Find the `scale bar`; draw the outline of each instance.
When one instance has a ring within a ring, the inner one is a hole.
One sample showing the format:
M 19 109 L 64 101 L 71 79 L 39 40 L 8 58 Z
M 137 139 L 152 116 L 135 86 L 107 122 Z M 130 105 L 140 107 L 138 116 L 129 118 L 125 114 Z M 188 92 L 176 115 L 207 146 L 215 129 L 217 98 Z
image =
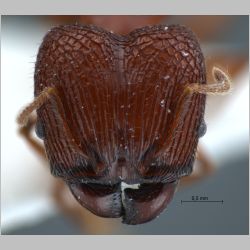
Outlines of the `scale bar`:
M 225 201 L 221 200 L 181 200 L 181 203 L 194 202 L 207 202 L 218 203 L 222 203 Z

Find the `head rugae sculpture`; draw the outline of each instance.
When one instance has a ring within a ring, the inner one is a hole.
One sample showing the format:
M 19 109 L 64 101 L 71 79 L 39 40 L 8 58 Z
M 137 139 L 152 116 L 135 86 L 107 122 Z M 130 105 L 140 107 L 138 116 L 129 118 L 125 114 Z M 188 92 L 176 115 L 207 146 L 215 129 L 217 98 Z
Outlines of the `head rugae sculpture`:
M 186 27 L 178 25 L 165 26 L 161 25 L 141 28 L 123 36 L 109 32 L 95 26 L 67 25 L 54 28 L 44 37 L 38 53 L 35 70 L 35 100 L 19 115 L 18 122 L 24 125 L 33 109 L 37 111 L 36 134 L 43 140 L 52 174 L 63 179 L 78 202 L 94 214 L 102 217 L 123 218 L 123 224 L 140 224 L 151 220 L 158 216 L 170 202 L 181 177 L 191 174 L 199 137 L 205 133 L 204 113 L 206 94 L 225 92 L 230 88 L 230 78 L 219 68 L 213 68 L 215 83 L 207 85 L 204 58 L 197 40 L 193 33 Z

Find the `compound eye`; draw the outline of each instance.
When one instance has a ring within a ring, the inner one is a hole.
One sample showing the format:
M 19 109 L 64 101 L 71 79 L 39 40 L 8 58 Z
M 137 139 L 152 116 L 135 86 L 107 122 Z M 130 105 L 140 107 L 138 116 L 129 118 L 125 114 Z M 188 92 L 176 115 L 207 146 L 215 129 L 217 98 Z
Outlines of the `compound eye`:
M 45 135 L 44 127 L 40 119 L 38 117 L 36 122 L 35 129 L 36 134 L 40 139 L 44 139 Z
M 207 130 L 207 127 L 205 121 L 204 120 L 204 118 L 200 124 L 199 128 L 198 129 L 198 137 L 200 137 L 204 136 Z

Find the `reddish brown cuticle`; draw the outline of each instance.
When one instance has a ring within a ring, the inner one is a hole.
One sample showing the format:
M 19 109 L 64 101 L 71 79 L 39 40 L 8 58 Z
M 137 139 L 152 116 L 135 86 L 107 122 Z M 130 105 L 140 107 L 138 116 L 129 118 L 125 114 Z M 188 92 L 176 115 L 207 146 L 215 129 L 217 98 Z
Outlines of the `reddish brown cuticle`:
M 39 134 L 42 134 L 52 173 L 56 176 L 62 177 L 68 184 L 73 194 L 80 203 L 95 214 L 106 217 L 122 217 L 125 224 L 140 224 L 153 219 L 164 209 L 171 200 L 180 177 L 191 173 L 201 128 L 204 124 L 205 94 L 185 93 L 191 83 L 206 84 L 204 58 L 197 40 L 193 33 L 186 27 L 175 25 L 166 26 L 162 25 L 142 28 L 123 36 L 114 34 L 94 26 L 68 25 L 54 28 L 45 37 L 40 47 L 36 63 L 35 78 L 35 96 L 39 96 L 44 89 L 49 87 L 53 90 L 50 99 L 37 110 Z M 122 198 L 120 180 L 130 184 L 140 183 L 140 189 L 126 189 Z M 155 188 L 155 192 L 149 190 Z

